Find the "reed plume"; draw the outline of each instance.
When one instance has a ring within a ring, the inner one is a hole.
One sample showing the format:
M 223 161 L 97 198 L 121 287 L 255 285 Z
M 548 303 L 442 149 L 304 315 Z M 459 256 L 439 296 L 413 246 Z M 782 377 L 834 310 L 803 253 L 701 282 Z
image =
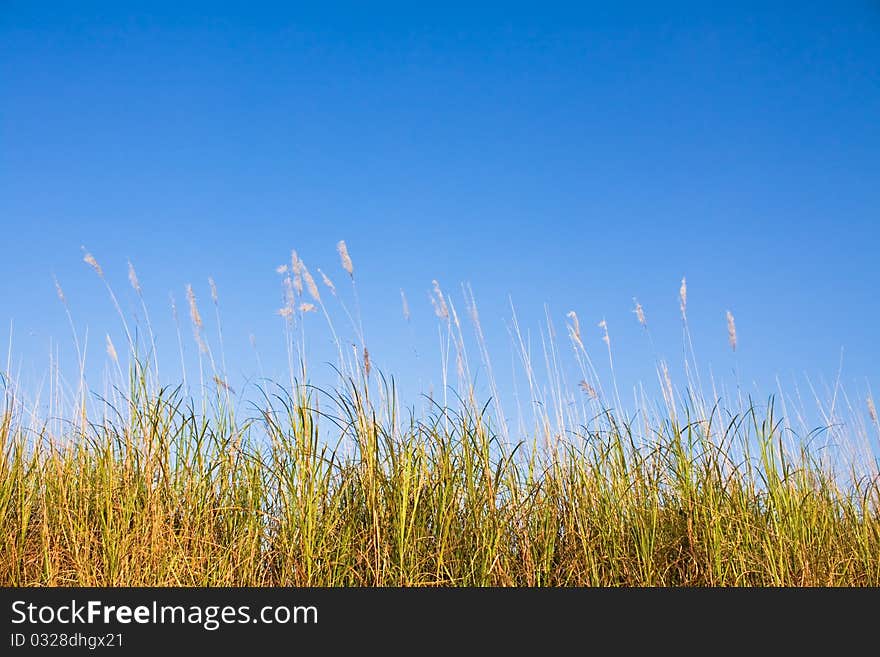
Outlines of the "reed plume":
M 442 291 L 438 282 L 435 278 L 432 282 L 434 296 L 431 297 L 432 303 L 434 307 L 437 317 L 446 321 L 449 321 L 449 309 Z
M 337 251 L 338 251 L 343 269 L 353 278 L 353 264 L 348 252 L 346 244 L 344 240 L 340 240 L 337 244 Z
M 680 297 L 680 306 L 681 312 L 683 317 L 686 317 L 687 295 L 687 288 L 686 279 L 684 276 L 682 279 L 679 293 Z
M 409 321 L 410 317 L 410 312 L 408 302 L 405 294 L 403 289 L 401 287 L 400 292 L 402 304 L 402 311 L 405 321 Z
M 644 311 L 642 306 L 635 297 L 634 299 L 635 307 L 633 312 L 636 314 L 639 324 L 647 329 L 646 319 Z
M 336 296 L 336 289 L 334 284 L 330 278 L 319 268 L 317 270 L 321 276 L 324 284 L 330 291 L 333 296 Z
M 303 291 L 303 282 L 302 275 L 304 264 L 294 249 L 291 254 L 292 265 L 291 267 L 293 274 L 293 285 L 297 294 L 302 295 Z
M 106 351 L 108 355 L 113 361 L 118 362 L 118 357 L 117 352 L 109 334 L 106 334 Z
M 198 331 L 200 331 L 203 325 L 202 319 L 198 309 L 195 295 L 191 284 L 187 284 L 186 289 L 186 294 L 189 306 L 191 320 L 194 328 Z
M 302 266 L 302 275 L 307 289 L 310 295 L 315 301 L 321 302 L 319 290 L 312 276 L 304 264 Z
M 84 256 L 83 261 L 90 265 L 101 278 L 105 277 L 104 276 L 103 271 L 100 265 L 91 253 L 86 252 Z
M 128 263 L 128 277 L 131 285 L 134 290 L 140 295 L 142 291 L 141 286 L 134 267 L 130 260 Z
M 579 386 L 587 395 L 591 399 L 597 399 L 598 397 L 597 393 L 594 387 L 589 383 L 585 380 L 580 380 Z
M 737 343 L 737 336 L 734 318 L 733 314 L 728 310 L 726 313 L 728 336 L 729 343 L 733 351 L 737 350 L 736 349 Z

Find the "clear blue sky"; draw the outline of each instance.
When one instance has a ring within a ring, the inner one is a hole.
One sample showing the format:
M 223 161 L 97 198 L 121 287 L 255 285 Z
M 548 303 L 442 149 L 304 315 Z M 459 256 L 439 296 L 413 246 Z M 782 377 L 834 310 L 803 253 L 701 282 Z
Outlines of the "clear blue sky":
M 171 290 L 182 303 L 184 285 L 192 281 L 209 318 L 208 275 L 219 284 L 231 377 L 256 373 L 247 335 L 254 334 L 272 371 L 280 345 L 277 266 L 296 248 L 313 271 L 319 266 L 343 283 L 333 245 L 345 238 L 354 258 L 368 343 L 378 365 L 403 376 L 436 376 L 436 330 L 427 294 L 434 277 L 452 291 L 464 280 L 472 283 L 500 378 L 510 363 L 507 297 L 512 295 L 524 324 L 537 331 L 546 301 L 561 330 L 566 310 L 576 309 L 598 362 L 604 347 L 596 321 L 607 318 L 622 384 L 654 380 L 652 352 L 632 313 L 634 295 L 644 304 L 659 353 L 680 362 L 679 280 L 688 276 L 689 310 L 697 357 L 704 366 L 765 384 L 805 373 L 832 380 L 845 347 L 843 380 L 861 392 L 880 364 L 877 307 L 880 186 L 880 6 L 876 2 L 766 3 L 602 3 L 331 5 L 302 10 L 299 3 L 0 2 L 0 338 L 15 319 L 14 360 L 36 375 L 45 369 L 51 337 L 68 346 L 70 331 L 51 282 L 55 273 L 66 291 L 78 330 L 90 329 L 90 356 L 101 363 L 105 331 L 122 340 L 112 306 L 79 249 L 83 244 L 99 259 L 127 310 L 138 310 L 126 281 L 126 258 L 135 262 L 156 324 L 163 356 L 173 364 L 177 350 L 167 300 Z M 410 331 L 400 316 L 399 288 L 409 295 L 420 365 L 413 361 Z M 740 341 L 735 360 L 728 349 L 724 311 L 735 315 Z M 324 335 L 320 317 L 313 317 L 314 336 Z

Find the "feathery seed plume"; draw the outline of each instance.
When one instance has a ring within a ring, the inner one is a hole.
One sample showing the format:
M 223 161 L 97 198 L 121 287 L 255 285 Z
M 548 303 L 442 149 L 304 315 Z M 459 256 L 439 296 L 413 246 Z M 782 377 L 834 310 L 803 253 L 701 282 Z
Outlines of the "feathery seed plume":
M 187 284 L 186 288 L 186 292 L 189 305 L 191 319 L 194 327 L 198 332 L 202 327 L 202 320 L 198 309 L 194 292 L 191 284 Z
M 604 319 L 597 324 L 599 328 L 603 329 L 604 333 L 602 339 L 606 344 L 606 345 L 610 346 L 610 340 L 608 330 L 607 323 Z
M 726 313 L 727 326 L 729 343 L 733 351 L 737 350 L 736 349 L 737 343 L 737 336 L 734 318 L 733 314 L 728 310 Z
M 687 278 L 683 277 L 681 283 L 680 292 L 679 290 L 680 298 L 680 306 L 683 317 L 686 315 L 687 295 L 687 288 L 686 279 Z
M 212 300 L 215 305 L 218 303 L 218 294 L 216 285 L 213 277 L 209 277 L 208 279 Z
M 867 399 L 867 403 L 869 414 L 872 421 L 876 423 L 878 421 L 878 417 L 874 401 L 872 397 L 868 395 Z
M 53 274 L 53 280 L 55 285 L 56 291 L 58 297 L 61 302 L 66 304 L 66 298 L 64 294 L 63 290 L 57 278 Z
M 130 260 L 128 263 L 128 277 L 132 287 L 139 295 L 141 292 L 141 286 L 135 270 L 133 265 Z
M 322 278 L 322 280 L 325 285 L 330 291 L 332 295 L 336 296 L 336 290 L 335 286 L 329 277 L 319 268 L 318 271 Z
M 580 380 L 579 387 L 587 394 L 590 399 L 597 399 L 598 396 L 594 387 L 585 380 Z
M 435 312 L 439 319 L 449 320 L 449 310 L 444 296 L 437 280 L 433 280 L 432 283 L 434 293 L 436 297 L 436 303 L 432 297 L 432 301 L 434 304 Z
M 665 387 L 664 394 L 670 406 L 674 401 L 674 397 L 673 388 L 666 361 L 661 361 L 661 365 Z
M 369 353 L 368 349 L 364 346 L 363 352 L 364 366 L 365 372 L 367 377 L 369 377 L 371 370 L 371 362 Z
M 305 302 L 300 304 L 299 309 L 303 313 L 315 311 L 317 307 L 311 303 Z
M 278 266 L 277 266 L 275 270 L 279 275 L 287 273 L 289 268 L 287 264 L 283 264 Z
M 579 322 L 576 312 L 572 310 L 568 312 L 566 316 L 572 320 L 572 326 L 571 328 L 573 335 L 580 344 L 581 342 L 581 338 Z
M 633 298 L 636 305 L 634 311 L 637 317 L 639 324 L 644 327 L 647 327 L 645 314 L 643 308 L 637 299 Z
M 294 275 L 293 282 L 294 287 L 297 293 L 301 295 L 303 291 L 303 283 L 302 279 L 303 263 L 299 257 L 295 250 L 291 253 L 292 265 L 292 270 Z
M 94 257 L 91 253 L 86 252 L 84 256 L 83 260 L 93 268 L 99 276 L 103 278 L 103 271 L 101 267 Z
M 118 362 L 118 358 L 116 350 L 114 345 L 109 335 L 110 334 L 106 334 L 106 350 L 109 357 L 114 361 Z
M 235 394 L 235 391 L 222 379 L 219 376 L 215 375 L 212 377 L 214 382 L 217 386 L 222 388 L 230 392 L 230 393 Z
M 407 299 L 403 289 L 401 289 L 400 292 L 401 297 L 402 305 L 403 316 L 406 321 L 409 321 L 410 317 L 410 312 Z
M 314 300 L 320 302 L 320 295 L 319 290 L 312 276 L 304 264 L 302 266 L 302 274 L 308 291 Z
M 353 278 L 353 264 L 349 255 L 346 244 L 344 240 L 340 240 L 337 244 L 337 250 L 340 256 L 341 264 L 344 270 Z

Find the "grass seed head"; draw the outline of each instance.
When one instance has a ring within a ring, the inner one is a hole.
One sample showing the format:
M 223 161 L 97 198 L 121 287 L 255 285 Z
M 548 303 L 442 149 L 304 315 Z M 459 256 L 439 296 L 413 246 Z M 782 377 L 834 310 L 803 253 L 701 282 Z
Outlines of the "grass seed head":
M 134 290 L 139 294 L 141 293 L 141 286 L 135 270 L 133 265 L 130 260 L 128 263 L 128 277 L 131 285 Z
M 202 319 L 198 309 L 195 295 L 191 284 L 187 284 L 186 289 L 187 298 L 189 305 L 191 319 L 194 327 L 198 332 L 202 327 Z
M 602 339 L 610 348 L 610 339 L 606 320 L 603 320 L 598 323 L 598 327 L 602 329 L 604 333 Z
M 680 307 L 683 317 L 686 315 L 687 297 L 687 289 L 686 278 L 683 276 L 679 292 L 680 300 Z
M 734 317 L 732 313 L 728 310 L 726 313 L 728 336 L 729 343 L 733 351 L 737 350 L 736 349 L 737 343 L 737 336 Z
M 84 256 L 83 260 L 93 268 L 99 276 L 103 278 L 103 271 L 100 265 L 91 253 L 86 252 Z
M 432 281 L 434 296 L 432 298 L 432 302 L 434 306 L 437 317 L 444 320 L 449 321 L 449 310 L 444 296 L 440 287 L 439 283 L 436 279 Z
M 57 295 L 60 301 L 64 304 L 66 304 L 66 298 L 64 294 L 63 290 L 57 278 L 53 274 L 53 279 Z
M 106 334 L 106 350 L 108 355 L 113 361 L 118 362 L 118 357 L 117 352 L 109 334 Z
M 401 289 L 400 292 L 402 304 L 402 308 L 403 316 L 406 321 L 409 321 L 410 317 L 410 312 L 408 302 L 405 294 L 403 289 Z
M 303 289 L 303 285 L 302 274 L 304 266 L 302 261 L 294 249 L 291 254 L 293 278 L 293 284 L 297 294 L 302 295 Z
M 324 284 L 330 291 L 332 295 L 336 296 L 336 289 L 334 284 L 330 278 L 319 268 L 318 271 L 322 278 Z
M 567 313 L 567 317 L 572 320 L 572 328 L 571 326 L 572 333 L 578 342 L 581 342 L 581 336 L 579 322 L 576 312 L 572 310 Z
M 597 399 L 598 396 L 594 387 L 589 383 L 585 380 L 580 380 L 579 386 L 587 395 L 591 399 Z
M 633 312 L 636 314 L 639 324 L 647 329 L 646 319 L 644 311 L 642 306 L 635 297 L 633 300 L 636 304 Z
M 349 275 L 349 276 L 353 278 L 353 264 L 348 252 L 346 244 L 344 240 L 340 240 L 337 244 L 337 250 L 339 254 L 342 267 Z
M 304 264 L 302 265 L 302 273 L 306 288 L 311 296 L 315 301 L 320 302 L 320 295 L 319 290 L 312 276 Z

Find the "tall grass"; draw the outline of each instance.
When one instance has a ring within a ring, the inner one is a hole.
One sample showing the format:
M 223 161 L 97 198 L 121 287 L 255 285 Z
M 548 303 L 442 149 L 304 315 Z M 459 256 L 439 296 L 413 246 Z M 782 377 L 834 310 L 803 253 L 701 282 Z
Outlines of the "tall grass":
M 647 393 L 634 420 L 621 414 L 616 380 L 607 396 L 580 333 L 577 314 L 569 313 L 568 339 L 581 380 L 569 389 L 549 324 L 543 353 L 551 381 L 542 385 L 514 314 L 512 336 L 538 413 L 515 426 L 495 399 L 479 399 L 472 385 L 462 323 L 453 301 L 435 281 L 433 299 L 439 327 L 444 386 L 425 413 L 401 408 L 395 383 L 371 367 L 355 288 L 353 313 L 324 272 L 320 275 L 358 337 L 350 352 L 344 347 L 313 278 L 295 253 L 290 267 L 282 265 L 283 319 L 290 369 L 288 382 L 262 382 L 246 410 L 234 404 L 222 356 L 213 354 L 192 287 L 187 295 L 199 358 L 199 392 L 160 383 L 152 326 L 145 347 L 124 322 L 128 345 L 125 367 L 108 336 L 108 355 L 118 379 L 112 397 L 89 406 L 81 361 L 74 405 L 62 423 L 36 412 L 6 372 L 0 422 L 0 583 L 15 586 L 51 585 L 539 586 L 880 585 L 880 488 L 869 439 L 870 423 L 837 428 L 838 457 L 830 459 L 806 434 L 797 439 L 775 403 L 736 399 L 731 406 L 703 394 L 692 358 L 685 392 L 674 389 L 665 363 L 658 361 L 659 405 Z M 310 384 L 301 316 L 322 310 L 339 353 L 335 387 L 322 390 Z M 483 365 L 491 367 L 473 295 L 465 294 Z M 338 245 L 342 267 L 355 285 L 354 266 L 344 242 Z M 682 280 L 681 305 L 688 354 L 694 353 L 686 322 L 686 287 Z M 94 257 L 85 258 L 105 283 L 123 320 L 121 308 Z M 611 367 L 614 356 L 606 322 L 601 325 Z M 737 343 L 732 313 L 727 312 L 731 347 Z M 458 384 L 447 381 L 445 369 L 454 361 Z M 648 330 L 643 308 L 637 304 L 637 320 Z M 218 294 L 212 280 L 211 291 L 219 323 Z M 870 419 L 876 427 L 876 410 L 868 397 Z M 140 296 L 140 283 L 131 267 L 132 285 Z

